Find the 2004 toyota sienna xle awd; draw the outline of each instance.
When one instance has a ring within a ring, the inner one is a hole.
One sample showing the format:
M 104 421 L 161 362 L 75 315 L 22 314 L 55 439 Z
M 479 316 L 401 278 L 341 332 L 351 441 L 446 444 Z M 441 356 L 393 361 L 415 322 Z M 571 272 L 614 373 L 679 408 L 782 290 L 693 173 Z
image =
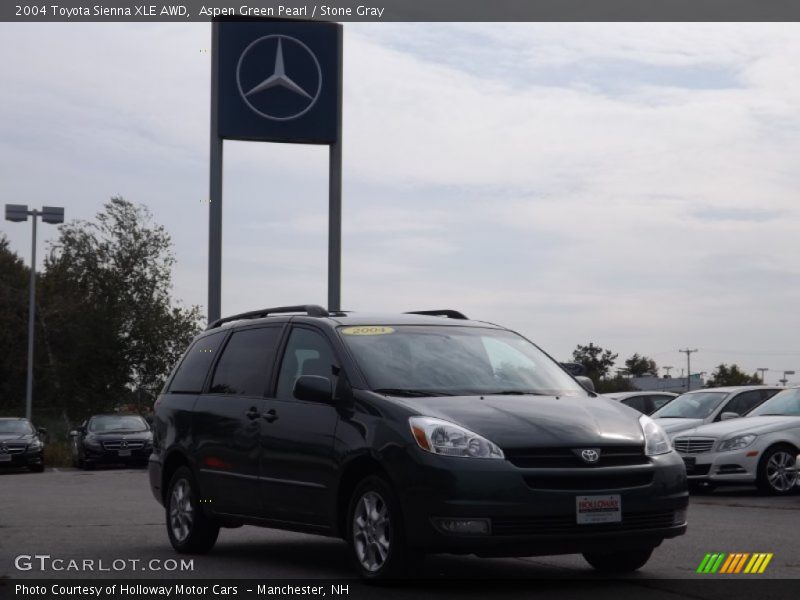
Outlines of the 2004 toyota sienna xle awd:
M 684 466 L 663 431 L 650 418 L 614 401 L 592 396 L 554 360 L 522 336 L 493 324 L 470 321 L 454 310 L 379 316 L 327 311 L 315 305 L 256 311 L 219 320 L 194 340 L 168 381 L 155 406 L 154 445 L 149 471 L 153 495 L 165 506 L 167 534 L 177 552 L 209 552 L 221 528 L 248 524 L 338 536 L 348 541 L 355 564 L 364 578 L 401 577 L 425 552 L 472 553 L 484 556 L 520 556 L 579 553 L 600 570 L 629 571 L 643 566 L 660 542 L 686 532 L 687 483 Z

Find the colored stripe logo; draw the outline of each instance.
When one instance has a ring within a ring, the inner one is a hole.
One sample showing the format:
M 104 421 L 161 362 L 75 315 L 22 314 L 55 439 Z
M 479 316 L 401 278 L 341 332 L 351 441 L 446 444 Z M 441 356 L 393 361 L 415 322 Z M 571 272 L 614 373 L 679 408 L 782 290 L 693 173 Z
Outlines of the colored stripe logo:
M 773 553 L 707 553 L 698 567 L 696 572 L 702 574 L 714 574 L 718 573 L 723 574 L 763 574 L 774 555 Z

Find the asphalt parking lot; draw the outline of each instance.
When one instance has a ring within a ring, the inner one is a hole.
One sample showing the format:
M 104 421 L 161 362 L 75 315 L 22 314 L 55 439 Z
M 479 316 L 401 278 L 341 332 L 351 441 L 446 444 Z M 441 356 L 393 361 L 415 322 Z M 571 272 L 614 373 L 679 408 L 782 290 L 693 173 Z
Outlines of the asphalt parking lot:
M 91 471 L 68 469 L 49 469 L 44 473 L 0 473 L 0 577 L 21 578 L 77 578 L 84 577 L 151 578 L 171 577 L 190 578 L 353 578 L 341 540 L 249 527 L 222 530 L 216 548 L 207 556 L 194 557 L 193 570 L 178 572 L 148 570 L 142 564 L 152 559 L 179 559 L 170 546 L 164 529 L 162 509 L 151 496 L 145 469 L 102 469 Z M 751 488 L 737 488 L 691 497 L 688 535 L 674 540 L 667 540 L 655 553 L 648 565 L 631 579 L 641 583 L 667 579 L 726 577 L 695 574 L 696 568 L 707 552 L 773 552 L 774 558 L 761 578 L 800 578 L 798 526 L 800 515 L 800 495 L 778 498 L 758 496 Z M 597 577 L 579 556 L 493 559 L 470 557 L 438 556 L 427 559 L 421 577 L 448 579 L 481 578 L 511 579 L 516 578 L 590 578 Z M 130 564 L 120 571 L 87 573 L 34 568 L 18 571 L 14 558 L 22 554 L 68 559 L 125 560 Z

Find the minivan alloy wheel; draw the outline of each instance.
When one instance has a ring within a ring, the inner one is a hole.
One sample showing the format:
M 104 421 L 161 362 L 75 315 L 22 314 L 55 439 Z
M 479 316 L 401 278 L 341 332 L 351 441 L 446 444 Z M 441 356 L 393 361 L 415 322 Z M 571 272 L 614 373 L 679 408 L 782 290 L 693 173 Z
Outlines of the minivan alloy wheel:
M 370 572 L 376 572 L 385 564 L 391 548 L 392 530 L 388 506 L 382 497 L 375 491 L 369 491 L 362 495 L 358 502 L 354 513 L 353 524 L 353 539 L 357 557 L 363 568 Z
M 787 451 L 779 451 L 772 454 L 767 461 L 766 470 L 767 480 L 770 486 L 777 492 L 787 492 L 793 488 L 796 483 L 797 475 L 794 471 L 794 467 L 796 458 Z
M 191 490 L 189 482 L 185 479 L 181 479 L 174 485 L 170 500 L 170 526 L 175 539 L 179 542 L 185 541 L 190 534 L 193 523 L 193 509 L 191 499 Z

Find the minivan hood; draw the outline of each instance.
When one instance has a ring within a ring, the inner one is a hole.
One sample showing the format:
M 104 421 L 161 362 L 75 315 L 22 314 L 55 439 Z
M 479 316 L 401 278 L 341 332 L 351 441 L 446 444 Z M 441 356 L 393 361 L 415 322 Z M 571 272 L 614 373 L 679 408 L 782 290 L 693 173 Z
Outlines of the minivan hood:
M 727 420 L 698 427 L 687 432 L 682 432 L 681 436 L 705 436 L 717 438 L 728 437 L 733 435 L 753 433 L 757 435 L 794 428 L 800 429 L 800 417 L 792 416 L 754 416 Z
M 701 419 L 693 418 L 653 418 L 664 430 L 667 434 L 672 434 L 696 427 L 700 426 L 705 422 Z
M 644 444 L 643 434 L 639 421 L 640 413 L 615 401 L 598 397 L 578 396 L 485 396 L 426 397 L 422 398 L 395 398 L 424 416 L 436 417 L 458 424 L 485 437 L 503 448 L 548 447 Z

